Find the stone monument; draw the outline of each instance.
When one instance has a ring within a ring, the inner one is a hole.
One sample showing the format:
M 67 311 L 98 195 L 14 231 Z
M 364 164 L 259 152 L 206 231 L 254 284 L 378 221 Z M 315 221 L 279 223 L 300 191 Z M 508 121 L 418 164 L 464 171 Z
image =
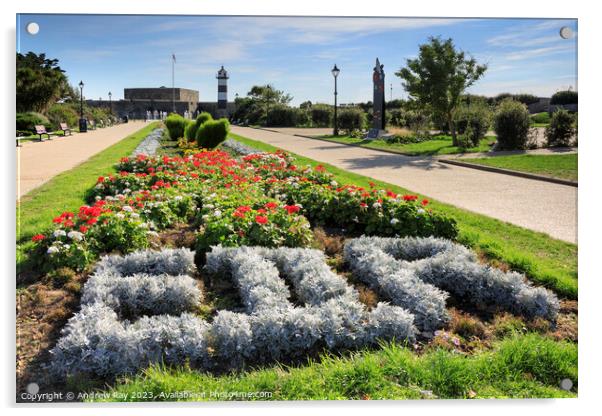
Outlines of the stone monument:
M 379 137 L 386 133 L 385 128 L 385 92 L 384 88 L 385 82 L 385 74 L 383 69 L 384 65 L 380 64 L 379 60 L 377 57 L 373 73 L 373 120 L 372 127 L 368 133 L 367 138 L 374 139 Z

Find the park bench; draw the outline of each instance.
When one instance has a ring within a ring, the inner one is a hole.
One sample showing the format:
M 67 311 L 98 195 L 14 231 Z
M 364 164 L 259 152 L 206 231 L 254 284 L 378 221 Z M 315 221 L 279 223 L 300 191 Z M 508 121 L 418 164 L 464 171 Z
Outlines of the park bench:
M 60 131 L 64 131 L 63 132 L 65 136 L 68 135 L 67 132 L 71 135 L 72 133 L 72 131 L 67 124 L 68 123 L 60 123 Z
M 47 135 L 48 139 L 50 139 L 52 135 L 53 136 L 57 135 L 56 133 L 50 132 L 47 131 L 44 125 L 36 125 L 35 128 L 35 135 L 39 136 L 39 141 L 43 141 L 43 135 Z

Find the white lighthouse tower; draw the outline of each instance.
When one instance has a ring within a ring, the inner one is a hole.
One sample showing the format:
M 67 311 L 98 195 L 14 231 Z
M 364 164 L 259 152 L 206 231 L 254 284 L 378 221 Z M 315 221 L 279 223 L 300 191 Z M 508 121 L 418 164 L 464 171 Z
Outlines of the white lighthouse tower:
M 217 109 L 217 113 L 218 117 L 228 117 L 227 104 L 227 81 L 229 77 L 227 72 L 222 65 L 220 70 L 218 72 L 216 77 L 218 81 L 218 92 Z

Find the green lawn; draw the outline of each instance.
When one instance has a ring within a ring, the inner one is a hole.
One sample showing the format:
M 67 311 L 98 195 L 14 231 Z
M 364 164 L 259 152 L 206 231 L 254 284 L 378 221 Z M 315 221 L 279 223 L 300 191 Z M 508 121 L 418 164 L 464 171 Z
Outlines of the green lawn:
M 483 158 L 479 158 L 461 159 L 462 162 L 471 163 L 536 174 L 575 181 L 578 180 L 578 154 L 550 155 L 535 155 L 527 154 L 525 155 L 499 156 Z
M 327 135 L 318 137 L 321 139 L 339 143 L 354 145 L 367 148 L 388 151 L 413 156 L 427 156 L 449 154 L 485 152 L 489 151 L 490 147 L 496 141 L 495 137 L 489 136 L 481 140 L 479 146 L 465 149 L 452 145 L 452 137 L 442 135 L 427 141 L 419 143 L 402 144 L 394 143 L 388 143 L 384 140 L 372 140 L 360 139 L 347 136 L 339 136 Z
M 494 349 L 469 356 L 443 350 L 432 350 L 419 356 L 410 349 L 394 344 L 385 345 L 379 351 L 365 351 L 338 357 L 326 354 L 319 362 L 312 361 L 301 367 L 274 366 L 270 368 L 218 377 L 188 369 L 172 369 L 153 367 L 131 379 L 122 380 L 109 394 L 109 398 L 97 401 L 226 400 L 315 400 L 457 398 L 527 398 L 576 397 L 576 391 L 562 391 L 558 386 L 561 379 L 569 378 L 577 385 L 577 345 L 569 342 L 558 342 L 533 334 L 512 336 L 495 344 Z M 173 398 L 160 396 L 175 392 L 196 393 L 197 397 Z M 227 397 L 228 393 L 255 393 L 256 397 Z M 272 393 L 270 398 L 260 392 Z M 227 396 L 215 396 L 215 391 Z
M 450 215 L 457 220 L 460 232 L 457 240 L 489 258 L 506 263 L 514 269 L 524 273 L 532 280 L 554 290 L 560 295 L 577 300 L 577 245 L 554 239 L 545 234 L 529 230 L 479 214 L 433 200 L 430 205 L 435 209 Z M 299 165 L 324 165 L 339 183 L 351 183 L 368 188 L 371 181 L 380 187 L 392 190 L 397 193 L 416 193 L 416 192 L 354 173 L 292 153 Z M 259 150 L 274 151 L 278 148 L 264 143 L 239 136 L 231 133 L 230 137 Z
M 85 193 L 95 185 L 98 176 L 114 171 L 114 165 L 121 157 L 129 155 L 146 136 L 160 124 L 152 123 L 101 152 L 79 165 L 58 175 L 44 184 L 23 196 L 17 206 L 17 273 L 28 270 L 26 250 L 31 246 L 30 238 L 35 234 L 43 231 L 52 225 L 52 218 L 64 211 L 78 209 L 85 201 Z

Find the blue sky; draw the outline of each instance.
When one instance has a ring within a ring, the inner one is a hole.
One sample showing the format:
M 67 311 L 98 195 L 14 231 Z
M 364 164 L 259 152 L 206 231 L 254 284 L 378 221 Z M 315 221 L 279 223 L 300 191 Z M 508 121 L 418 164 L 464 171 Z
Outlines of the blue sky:
M 29 15 L 17 16 L 17 50 L 23 53 L 30 51 L 46 53 L 48 57 L 57 58 L 73 84 L 85 81 L 84 97 L 93 99 L 106 98 L 110 90 L 114 100 L 123 98 L 123 88 L 171 86 L 171 53 L 176 55 L 176 87 L 198 89 L 201 101 L 215 101 L 217 94 L 216 72 L 222 64 L 230 73 L 229 100 L 237 93 L 245 95 L 252 85 L 270 83 L 294 96 L 293 105 L 305 101 L 332 102 L 333 79 L 330 70 L 335 62 L 341 70 L 339 78 L 339 102 L 344 103 L 372 100 L 371 74 L 376 56 L 384 64 L 388 97 L 393 83 L 393 98 L 405 98 L 400 79 L 393 74 L 418 53 L 418 45 L 432 36 L 452 37 L 457 47 L 490 66 L 485 76 L 469 91 L 492 96 L 502 92 L 524 92 L 548 97 L 559 89 L 577 88 L 577 20 L 516 19 L 362 18 L 248 17 L 78 15 Z M 38 22 L 40 30 L 36 36 L 28 35 L 25 29 L 28 22 Z M 570 26 L 575 36 L 565 41 L 558 33 L 562 26 Z

